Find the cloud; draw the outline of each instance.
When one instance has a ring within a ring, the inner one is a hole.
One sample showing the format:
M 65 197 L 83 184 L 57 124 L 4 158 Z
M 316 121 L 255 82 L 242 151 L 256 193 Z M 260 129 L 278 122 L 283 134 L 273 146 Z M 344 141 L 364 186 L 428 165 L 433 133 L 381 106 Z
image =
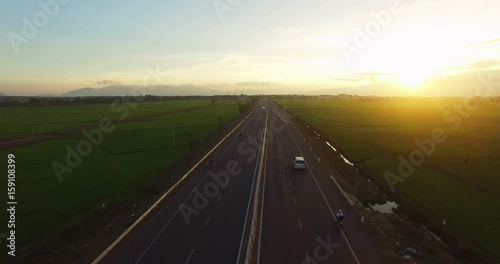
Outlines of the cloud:
M 394 78 L 394 74 L 385 73 L 381 72 L 364 72 L 366 73 L 361 73 L 357 74 L 358 77 L 360 81 L 367 81 L 374 82 L 378 82 L 382 80 L 386 80 L 389 79 Z
M 484 76 L 488 76 L 496 80 L 496 83 L 499 83 L 500 79 L 500 70 L 480 70 L 478 71 L 466 72 L 450 75 L 444 76 L 440 79 L 445 80 L 463 80 L 468 79 L 473 80 L 477 80 L 478 77 Z
M 468 47 L 473 47 L 485 45 L 500 43 L 500 38 L 496 38 L 498 39 L 493 39 L 477 42 L 469 43 L 464 46 Z
M 469 68 L 474 69 L 486 69 L 494 67 L 498 65 L 500 65 L 500 61 L 494 60 L 489 60 L 487 61 L 483 61 L 477 62 L 475 63 L 470 65 Z
M 280 86 L 280 84 L 275 82 L 240 82 L 235 84 L 236 86 L 247 87 L 253 87 L 257 86 L 262 87 L 269 87 Z
M 104 80 L 100 80 L 95 83 L 98 85 L 117 85 L 121 84 L 121 82 L 109 79 L 102 79 Z
M 363 73 L 359 73 L 349 76 L 347 76 L 335 78 L 332 80 L 339 82 L 352 82 L 352 83 L 356 82 L 360 84 L 363 83 L 377 83 L 383 81 L 390 80 L 394 78 L 394 74 L 379 72 L 361 72 Z
M 201 63 L 191 67 L 191 70 L 197 70 L 201 69 L 212 68 L 212 69 L 216 66 L 220 67 L 222 66 L 229 67 L 233 67 L 237 65 L 248 65 L 253 66 L 256 64 L 282 63 L 286 63 L 290 60 L 282 57 L 272 56 L 259 56 L 251 55 L 234 54 L 227 56 L 222 56 L 217 58 L 213 58 L 212 60 Z
M 351 82 L 353 81 L 357 82 L 361 80 L 358 78 L 359 79 L 351 78 L 336 78 L 333 80 L 338 81 L 347 81 Z
M 456 71 L 463 72 L 487 70 L 494 70 L 500 68 L 500 61 L 496 60 L 487 60 L 483 61 L 479 61 L 471 64 L 466 65 L 458 66 L 447 67 L 439 69 L 440 72 L 449 72 Z

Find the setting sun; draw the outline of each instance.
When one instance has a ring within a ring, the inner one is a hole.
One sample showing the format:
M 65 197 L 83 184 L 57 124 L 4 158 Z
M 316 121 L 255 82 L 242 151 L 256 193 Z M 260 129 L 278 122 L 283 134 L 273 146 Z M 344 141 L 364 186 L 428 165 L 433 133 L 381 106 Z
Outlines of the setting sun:
M 407 89 L 417 89 L 433 77 L 443 74 L 443 69 L 460 68 L 463 61 L 457 59 L 457 54 L 456 49 L 450 48 L 450 42 L 456 46 L 460 43 L 465 43 L 464 37 L 455 37 L 450 39 L 444 32 L 452 32 L 450 28 L 431 29 L 425 28 L 411 28 L 413 29 L 394 31 L 382 37 L 375 43 L 373 48 L 369 50 L 363 58 L 363 71 L 368 72 L 377 72 L 389 75 L 392 82 L 402 85 Z M 430 39 L 434 41 L 427 41 Z
M 406 85 L 411 88 L 417 88 L 419 87 L 426 81 L 430 78 L 430 76 L 429 72 L 414 70 L 416 71 L 411 71 L 402 73 L 397 76 L 397 81 L 401 83 L 402 84 Z

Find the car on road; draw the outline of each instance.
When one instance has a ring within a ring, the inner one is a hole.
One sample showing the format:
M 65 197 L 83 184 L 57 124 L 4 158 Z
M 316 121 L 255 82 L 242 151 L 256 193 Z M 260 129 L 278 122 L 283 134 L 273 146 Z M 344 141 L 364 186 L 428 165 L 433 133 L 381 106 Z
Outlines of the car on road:
M 295 170 L 296 169 L 305 169 L 306 163 L 305 165 L 305 161 L 303 157 L 294 157 L 292 160 L 292 164 Z
M 261 108 L 261 112 L 266 112 L 266 107 L 264 106 L 262 107 Z

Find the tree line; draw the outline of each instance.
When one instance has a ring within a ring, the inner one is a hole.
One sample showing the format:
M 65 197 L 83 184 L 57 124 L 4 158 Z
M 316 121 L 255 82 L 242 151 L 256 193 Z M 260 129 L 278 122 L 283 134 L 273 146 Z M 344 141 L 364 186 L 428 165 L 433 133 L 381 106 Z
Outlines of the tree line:
M 70 105 L 95 104 L 100 104 L 113 103 L 114 101 L 124 97 L 114 96 L 96 96 L 94 97 L 22 97 L 3 97 L 3 100 L 0 100 L 0 107 L 19 106 L 47 106 Z M 211 99 L 211 102 L 214 103 L 219 100 L 236 99 L 237 96 L 231 95 L 209 96 L 162 96 L 148 95 L 142 96 L 123 96 L 131 102 L 153 102 L 168 101 L 183 100 L 206 99 Z

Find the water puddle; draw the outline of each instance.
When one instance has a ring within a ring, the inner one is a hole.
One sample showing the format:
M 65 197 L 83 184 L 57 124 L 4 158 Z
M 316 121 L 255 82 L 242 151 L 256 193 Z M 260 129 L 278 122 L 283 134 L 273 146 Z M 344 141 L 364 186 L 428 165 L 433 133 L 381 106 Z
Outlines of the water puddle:
M 382 213 L 391 214 L 393 213 L 393 209 L 396 209 L 400 206 L 395 202 L 393 202 L 389 201 L 384 204 L 380 204 L 370 205 L 369 203 L 369 207 L 374 211 L 380 212 Z
M 352 163 L 347 159 L 340 153 L 338 152 L 336 148 L 331 145 L 328 141 L 325 141 L 326 144 L 330 147 L 336 152 L 339 153 L 340 157 L 344 160 L 345 163 L 351 166 L 354 166 L 354 164 Z

